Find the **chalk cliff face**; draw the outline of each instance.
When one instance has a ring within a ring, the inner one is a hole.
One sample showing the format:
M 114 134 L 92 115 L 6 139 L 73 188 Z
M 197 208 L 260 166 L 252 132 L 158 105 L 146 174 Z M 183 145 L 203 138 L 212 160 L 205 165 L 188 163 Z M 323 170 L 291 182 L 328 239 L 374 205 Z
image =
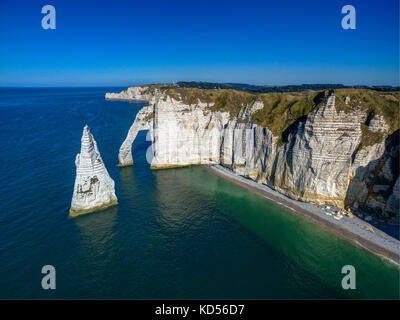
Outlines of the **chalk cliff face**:
M 182 166 L 190 164 L 205 164 L 218 163 L 220 155 L 221 136 L 221 132 L 224 126 L 228 121 L 229 117 L 229 113 L 213 112 L 207 110 L 207 105 L 200 103 L 191 106 L 169 100 L 165 101 L 161 100 L 154 103 L 153 134 L 153 147 L 154 157 L 151 163 L 151 168 L 161 168 L 171 166 Z
M 120 148 L 118 157 L 119 161 L 119 166 L 123 167 L 124 166 L 128 166 L 133 164 L 132 151 L 132 145 L 139 131 L 144 130 L 152 130 L 153 126 L 153 121 L 150 120 L 154 114 L 153 112 L 153 108 L 150 104 L 149 106 L 143 107 L 137 114 L 134 122 L 130 128 L 127 136 Z
M 109 206 L 117 204 L 117 198 L 115 194 L 114 182 L 110 177 L 98 150 L 97 144 L 89 130 L 88 126 L 85 126 L 83 132 L 81 140 L 81 151 L 76 157 L 76 177 L 70 211 L 70 215 L 74 216 L 99 210 Z
M 274 182 L 276 189 L 296 199 L 322 204 L 327 202 L 342 206 L 346 193 L 349 180 L 349 174 L 352 164 L 352 155 L 360 141 L 361 135 L 360 124 L 363 114 L 357 112 L 346 114 L 342 112 L 337 112 L 335 108 L 335 95 L 330 95 L 322 107 L 316 111 L 309 114 L 305 122 L 301 122 L 297 128 L 297 132 L 291 136 L 288 143 L 278 151 Z
M 142 109 L 138 114 L 120 150 L 119 159 L 121 165 L 132 164 L 131 146 L 138 130 L 150 130 L 154 155 L 151 164 L 152 169 L 193 164 L 219 163 L 239 174 L 268 185 L 293 199 L 319 204 L 332 204 L 342 207 L 361 208 L 385 219 L 398 219 L 399 180 L 398 182 L 398 140 L 382 141 L 366 147 L 360 147 L 362 136 L 361 126 L 366 123 L 367 113 L 358 107 L 346 112 L 338 110 L 333 93 L 328 96 L 323 105 L 297 121 L 288 135 L 286 144 L 281 145 L 269 129 L 253 123 L 250 115 L 264 107 L 263 102 L 256 101 L 244 106 L 236 117 L 232 117 L 228 112 L 210 111 L 210 104 L 198 102 L 190 105 L 174 99 L 158 90 L 148 95 L 149 106 Z M 367 125 L 369 130 L 387 136 L 389 129 L 382 116 L 374 115 Z M 146 87 L 133 87 L 129 94 L 130 99 L 143 99 Z M 348 104 L 351 98 L 347 96 L 344 103 Z M 119 94 L 113 94 L 113 98 L 118 98 Z
M 358 208 L 369 212 L 382 219 L 391 219 L 394 223 L 399 213 L 400 193 L 399 170 L 399 130 L 397 130 L 384 141 L 371 147 L 369 151 L 382 156 L 376 157 L 365 157 L 362 165 L 358 166 L 353 173 L 353 178 L 350 183 L 345 201 L 346 206 Z M 372 161 L 365 161 L 365 158 L 366 158 Z
M 168 96 L 163 95 L 158 90 L 156 93 L 149 98 L 149 105 L 141 109 L 138 113 L 119 152 L 119 162 L 120 166 L 133 165 L 132 152 L 132 144 L 137 135 L 140 130 L 149 130 L 153 144 L 153 155 L 150 166 L 154 169 L 177 166 L 184 166 L 192 164 L 203 164 L 218 163 L 220 155 L 221 133 L 223 126 L 229 121 L 229 114 L 226 112 L 211 112 L 206 104 L 200 102 L 194 105 L 187 105 Z M 131 99 L 139 100 L 143 99 L 143 93 L 146 89 L 142 88 L 131 92 Z M 113 94 L 114 99 L 119 99 L 118 94 Z M 109 93 L 106 97 L 110 97 Z
M 151 96 L 147 87 L 136 86 L 134 87 L 130 87 L 125 90 L 124 90 L 119 93 L 106 93 L 105 98 L 108 99 L 131 100 L 129 99 L 140 100 L 149 100 Z

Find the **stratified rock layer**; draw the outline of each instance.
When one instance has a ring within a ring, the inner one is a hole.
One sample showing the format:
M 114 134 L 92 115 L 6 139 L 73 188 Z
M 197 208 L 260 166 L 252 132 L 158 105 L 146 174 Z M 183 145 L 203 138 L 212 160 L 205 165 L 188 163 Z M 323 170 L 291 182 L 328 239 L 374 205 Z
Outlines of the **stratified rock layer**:
M 124 90 L 119 93 L 106 93 L 105 98 L 110 100 L 114 99 L 121 100 L 128 100 L 132 99 L 139 100 L 149 100 L 151 96 L 149 92 L 147 87 L 136 86 L 134 87 L 130 87 L 125 90 Z
M 97 144 L 87 125 L 84 128 L 81 140 L 81 151 L 76 157 L 76 177 L 70 211 L 70 216 L 75 216 L 103 209 L 110 206 L 117 204 L 117 198 L 115 194 L 115 186 L 114 182 L 110 177 L 98 150 Z
M 335 96 L 332 92 L 321 107 L 315 109 L 297 121 L 292 131 L 288 133 L 286 144 L 281 145 L 269 129 L 252 123 L 250 115 L 263 108 L 263 102 L 257 101 L 243 107 L 239 114 L 233 118 L 228 112 L 211 112 L 212 103 L 208 104 L 198 102 L 190 105 L 175 100 L 168 95 L 156 89 L 151 92 L 145 86 L 130 88 L 118 94 L 107 94 L 108 98 L 148 99 L 150 105 L 142 109 L 138 114 L 119 153 L 120 166 L 133 164 L 131 147 L 138 130 L 149 130 L 153 149 L 153 158 L 149 161 L 152 168 L 164 168 L 194 164 L 209 164 L 218 163 L 241 175 L 269 186 L 294 199 L 322 205 L 331 204 L 341 207 L 360 208 L 366 211 L 370 211 L 383 218 L 398 221 L 399 175 L 398 165 L 394 165 L 398 156 L 398 139 L 384 140 L 369 146 L 360 147 L 362 138 L 362 125 L 384 137 L 388 136 L 388 127 L 383 117 L 378 114 L 367 120 L 367 113 L 359 106 L 346 111 L 340 110 L 336 107 Z M 350 103 L 351 98 L 346 96 L 345 103 Z

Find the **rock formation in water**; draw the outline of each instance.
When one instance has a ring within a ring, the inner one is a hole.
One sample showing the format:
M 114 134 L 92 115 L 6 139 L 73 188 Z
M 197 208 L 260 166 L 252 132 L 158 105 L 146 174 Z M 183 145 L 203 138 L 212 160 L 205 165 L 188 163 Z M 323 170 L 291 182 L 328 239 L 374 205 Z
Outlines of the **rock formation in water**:
M 110 177 L 98 150 L 97 144 L 87 125 L 85 125 L 81 140 L 81 150 L 79 154 L 77 154 L 75 162 L 76 166 L 76 176 L 73 195 L 71 203 L 70 214 L 71 216 L 75 216 L 103 209 L 110 206 L 117 204 L 117 198 L 115 194 L 115 189 L 114 182 Z
M 141 109 L 137 114 L 135 120 L 132 125 L 125 140 L 121 146 L 119 152 L 118 158 L 120 167 L 126 166 L 133 165 L 132 150 L 132 145 L 137 135 L 140 130 L 152 130 L 152 124 L 151 117 L 154 115 L 152 106 L 146 106 Z
M 106 98 L 149 100 L 149 106 L 143 108 L 138 114 L 120 150 L 119 157 L 120 166 L 133 164 L 131 146 L 139 130 L 149 130 L 154 154 L 151 163 L 151 168 L 161 168 L 194 164 L 206 164 L 219 163 L 239 174 L 269 186 L 292 198 L 321 205 L 332 204 L 341 207 L 360 208 L 386 220 L 399 221 L 399 201 L 398 139 L 393 138 L 385 140 L 391 133 L 388 124 L 382 115 L 374 113 L 359 96 L 359 92 L 351 92 L 339 101 L 333 92 L 326 93 L 320 104 L 316 105 L 302 116 L 293 120 L 291 125 L 283 132 L 284 139 L 277 136 L 276 129 L 256 124 L 253 120 L 253 115 L 264 108 L 264 103 L 255 96 L 253 100 L 241 105 L 240 110 L 237 114 L 215 107 L 215 103 L 226 95 L 207 102 L 190 98 L 190 91 L 179 89 L 177 94 L 170 94 L 159 87 L 141 86 L 130 88 L 118 94 L 107 94 Z M 291 104 L 284 112 L 292 116 Z M 235 99 L 227 99 L 229 103 L 236 104 Z

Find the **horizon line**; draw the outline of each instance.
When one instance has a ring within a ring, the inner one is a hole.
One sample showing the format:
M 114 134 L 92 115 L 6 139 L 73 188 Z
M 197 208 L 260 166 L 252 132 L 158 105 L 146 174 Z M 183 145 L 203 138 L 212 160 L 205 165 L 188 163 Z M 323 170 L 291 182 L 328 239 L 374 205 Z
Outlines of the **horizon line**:
M 225 84 L 247 85 L 251 86 L 272 87 L 299 86 L 316 85 L 340 85 L 346 87 L 391 87 L 393 88 L 400 87 L 400 84 L 371 85 L 367 84 L 351 84 L 351 85 L 339 83 L 331 83 L 327 82 L 323 83 L 322 82 L 310 83 L 292 84 L 294 83 L 282 84 L 251 84 L 244 82 L 222 82 L 200 81 L 182 81 L 160 82 L 145 82 L 138 84 L 112 85 L 48 85 L 0 85 L 0 88 L 9 88 L 7 89 L 16 88 L 112 88 L 127 87 L 144 85 L 163 84 L 174 84 L 182 82 L 187 83 L 198 83 L 221 84 L 221 85 Z

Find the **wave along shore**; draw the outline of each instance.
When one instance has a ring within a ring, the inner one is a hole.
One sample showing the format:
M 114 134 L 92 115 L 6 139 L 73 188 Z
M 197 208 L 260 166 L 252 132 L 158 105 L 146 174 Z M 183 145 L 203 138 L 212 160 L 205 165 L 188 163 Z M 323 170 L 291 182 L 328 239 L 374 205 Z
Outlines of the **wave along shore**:
M 207 166 L 212 172 L 225 179 L 231 182 L 241 186 L 267 199 L 280 206 L 290 210 L 294 213 L 303 215 L 320 224 L 347 240 L 368 251 L 395 264 L 398 267 L 400 267 L 400 241 L 390 236 L 355 216 L 351 218 L 345 216 L 340 220 L 333 219 L 333 216 L 326 215 L 325 211 L 319 206 L 291 199 L 265 185 L 257 183 L 240 175 L 236 174 L 220 165 Z M 372 227 L 373 232 L 369 231 Z

